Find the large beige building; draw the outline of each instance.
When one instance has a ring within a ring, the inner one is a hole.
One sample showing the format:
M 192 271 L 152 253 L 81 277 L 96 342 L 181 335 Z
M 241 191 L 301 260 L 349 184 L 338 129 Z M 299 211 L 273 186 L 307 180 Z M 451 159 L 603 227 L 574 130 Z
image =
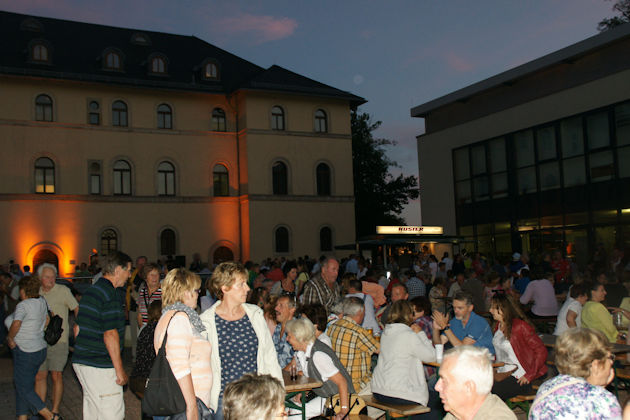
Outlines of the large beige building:
M 261 259 L 270 256 L 291 256 L 333 253 L 335 244 L 354 242 L 354 209 L 350 123 L 350 109 L 365 101 L 361 98 L 275 66 L 266 70 L 194 37 L 126 29 L 0 12 L 0 31 L 5 41 L 0 46 L 0 142 L 3 151 L 0 169 L 0 220 L 3 239 L 0 243 L 0 258 L 34 266 L 43 260 L 56 261 L 62 273 L 70 273 L 96 249 L 100 255 L 116 248 L 133 256 L 146 255 L 153 260 L 168 254 L 189 257 L 198 252 L 205 261 Z
M 540 252 L 561 249 L 583 264 L 590 260 L 596 248 L 609 254 L 615 246 L 630 248 L 630 25 L 626 24 L 413 108 L 410 115 L 426 120 L 426 133 L 418 137 L 418 147 L 423 223 L 444 226 L 446 234 L 457 234 L 471 241 L 466 247 L 487 253 L 509 255 L 514 251 Z

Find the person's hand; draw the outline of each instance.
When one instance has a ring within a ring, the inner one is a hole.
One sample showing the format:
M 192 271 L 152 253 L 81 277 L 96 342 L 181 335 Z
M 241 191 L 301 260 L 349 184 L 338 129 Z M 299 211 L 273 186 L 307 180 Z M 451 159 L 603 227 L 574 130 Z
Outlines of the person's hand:
M 126 385 L 128 381 L 128 377 L 124 369 L 120 369 L 122 370 L 116 372 L 117 380 L 116 378 L 116 383 L 121 386 L 122 386 Z M 195 408 L 196 410 L 196 405 Z
M 413 322 L 410 326 L 410 327 L 414 333 L 418 333 L 423 330 L 422 329 L 418 324 L 414 323 Z
M 522 386 L 530 383 L 530 381 L 524 375 L 520 377 L 522 378 L 517 379 L 519 380 L 517 381 L 520 386 Z
M 7 337 L 7 344 L 10 349 L 14 349 L 17 345 L 12 337 Z
M 435 322 L 438 327 L 439 330 L 443 330 L 448 324 L 449 320 L 448 316 L 446 316 L 440 312 L 438 311 L 434 311 L 432 317 L 433 321 Z
M 195 402 L 191 407 L 187 406 L 186 411 L 186 416 L 187 420 L 198 420 L 199 416 L 196 401 Z
M 349 409 L 347 408 L 341 408 L 339 412 L 339 413 L 336 414 L 334 418 L 336 420 L 341 420 L 347 413 L 348 415 Z

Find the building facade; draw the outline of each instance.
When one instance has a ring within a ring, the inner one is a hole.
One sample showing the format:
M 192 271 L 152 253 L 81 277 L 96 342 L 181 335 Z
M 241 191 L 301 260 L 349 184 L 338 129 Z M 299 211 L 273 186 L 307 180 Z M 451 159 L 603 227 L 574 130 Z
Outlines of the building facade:
M 56 261 L 62 273 L 72 273 L 76 264 L 86 261 L 93 249 L 102 255 L 115 248 L 134 256 L 147 255 L 151 261 L 171 254 L 189 258 L 199 252 L 204 261 L 241 260 L 333 253 L 335 243 L 354 242 L 354 209 L 350 123 L 350 109 L 365 101 L 354 95 L 320 83 L 274 65 L 266 70 L 194 37 L 126 29 L 0 12 L 0 30 L 7 41 L 0 46 L 0 143 L 3 149 L 0 182 L 0 218 L 5 239 L 0 246 L 0 256 L 33 266 L 42 261 Z
M 410 115 L 425 119 L 426 134 L 418 136 L 418 145 L 423 223 L 444 226 L 446 234 L 459 234 L 472 242 L 466 248 L 492 254 L 507 255 L 515 251 L 540 252 L 559 248 L 584 263 L 599 249 L 609 253 L 615 247 L 630 247 L 630 54 L 630 25 L 624 25 L 414 108 Z

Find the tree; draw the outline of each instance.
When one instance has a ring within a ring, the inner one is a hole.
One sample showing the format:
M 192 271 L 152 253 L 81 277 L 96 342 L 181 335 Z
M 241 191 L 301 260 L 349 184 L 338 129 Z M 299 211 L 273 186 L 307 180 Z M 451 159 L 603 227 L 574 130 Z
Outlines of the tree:
M 389 169 L 399 167 L 397 163 L 387 158 L 385 147 L 397 145 L 395 141 L 375 138 L 372 133 L 381 125 L 380 121 L 372 122 L 369 114 L 352 111 L 351 117 L 355 208 L 356 229 L 357 237 L 374 234 L 376 225 L 392 225 L 405 224 L 404 220 L 399 216 L 408 201 L 419 198 L 418 179 L 414 176 L 393 176 L 389 173 Z
M 617 26 L 625 24 L 630 22 L 630 0 L 618 0 L 613 6 L 612 10 L 620 14 L 620 16 L 615 16 L 611 18 L 606 18 L 599 22 L 597 29 L 601 32 L 611 29 Z

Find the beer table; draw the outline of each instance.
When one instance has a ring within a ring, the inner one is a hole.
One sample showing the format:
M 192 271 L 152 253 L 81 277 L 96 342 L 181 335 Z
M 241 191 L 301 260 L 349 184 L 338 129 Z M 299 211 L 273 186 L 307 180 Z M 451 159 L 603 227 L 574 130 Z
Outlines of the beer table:
M 311 390 L 323 386 L 322 382 L 314 380 L 303 375 L 298 375 L 297 380 L 292 380 L 289 372 L 283 370 L 283 379 L 286 393 L 285 400 L 285 406 L 289 408 L 300 410 L 302 414 L 302 420 L 306 420 L 305 408 L 306 402 L 306 393 Z M 300 406 L 291 400 L 297 394 L 301 394 Z
M 557 336 L 550 334 L 541 334 L 539 336 L 546 347 L 550 348 L 554 348 Z M 626 353 L 630 352 L 630 345 L 621 343 L 612 343 L 612 353 L 618 354 L 619 353 Z

